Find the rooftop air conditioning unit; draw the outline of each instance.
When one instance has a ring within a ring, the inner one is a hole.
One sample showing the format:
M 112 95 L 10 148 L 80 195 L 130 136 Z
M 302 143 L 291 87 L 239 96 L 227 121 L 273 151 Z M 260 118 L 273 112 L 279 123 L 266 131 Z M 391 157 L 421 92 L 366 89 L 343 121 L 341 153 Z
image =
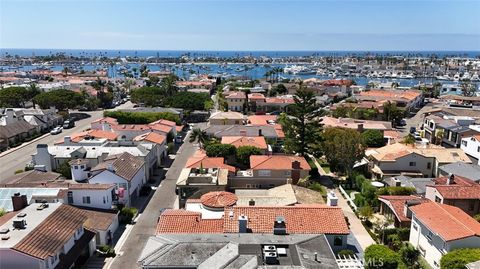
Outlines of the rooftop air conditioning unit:
M 26 221 L 23 219 L 19 220 L 14 220 L 13 223 L 13 227 L 16 229 L 25 229 L 26 227 Z

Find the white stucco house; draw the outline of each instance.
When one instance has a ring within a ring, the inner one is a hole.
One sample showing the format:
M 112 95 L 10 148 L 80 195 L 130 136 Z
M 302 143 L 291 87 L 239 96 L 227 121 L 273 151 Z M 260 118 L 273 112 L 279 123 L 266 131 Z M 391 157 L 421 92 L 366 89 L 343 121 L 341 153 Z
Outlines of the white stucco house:
M 469 156 L 477 160 L 477 161 L 480 166 L 480 135 L 473 135 L 475 136 L 467 137 L 462 139 L 460 148 Z
M 420 251 L 420 253 L 433 268 L 440 268 L 440 261 L 443 255 L 455 249 L 462 248 L 480 248 L 480 223 L 458 208 L 453 206 L 431 202 L 427 202 L 405 208 L 407 215 L 411 215 L 412 218 L 409 241 L 412 245 Z
M 145 162 L 140 158 L 134 156 L 128 153 L 122 153 L 124 154 L 110 156 L 105 159 L 106 160 L 91 169 L 92 176 L 87 180 L 91 184 L 95 183 L 110 184 L 114 184 L 115 186 L 118 202 L 127 206 L 131 206 L 132 201 L 139 195 L 140 189 L 146 182 L 145 171 Z

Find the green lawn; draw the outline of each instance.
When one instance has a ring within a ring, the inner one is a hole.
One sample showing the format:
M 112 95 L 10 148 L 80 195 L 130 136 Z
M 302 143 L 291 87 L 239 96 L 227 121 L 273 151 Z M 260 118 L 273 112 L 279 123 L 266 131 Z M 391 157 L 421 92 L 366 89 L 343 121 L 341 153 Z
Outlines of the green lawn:
M 328 173 L 327 174 L 331 172 L 330 167 L 328 164 L 323 164 L 321 165 L 322 169 L 326 172 L 324 173 Z

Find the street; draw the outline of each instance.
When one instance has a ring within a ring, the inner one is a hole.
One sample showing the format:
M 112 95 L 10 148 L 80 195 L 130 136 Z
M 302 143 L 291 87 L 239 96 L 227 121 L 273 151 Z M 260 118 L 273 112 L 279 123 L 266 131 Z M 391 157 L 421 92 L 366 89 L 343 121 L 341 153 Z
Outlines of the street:
M 161 208 L 173 208 L 176 199 L 175 188 L 177 179 L 181 171 L 185 166 L 188 158 L 193 155 L 198 147 L 193 144 L 188 142 L 189 134 L 184 138 L 184 143 L 179 149 L 172 164 L 167 171 L 164 179 L 156 190 L 148 204 L 138 218 L 136 223 L 124 243 L 120 251 L 109 268 L 138 268 L 137 261 L 144 246 L 150 236 L 155 235 L 156 227 Z
M 32 141 L 23 146 L 20 146 L 9 153 L 3 153 L 0 158 L 0 183 L 8 177 L 12 176 L 16 170 L 24 169 L 26 164 L 32 160 L 31 155 L 36 153 L 36 148 L 37 144 L 44 144 L 53 145 L 55 142 L 63 140 L 63 136 L 68 136 L 82 131 L 90 127 L 90 123 L 102 117 L 103 115 L 103 111 L 95 111 L 91 112 L 84 112 L 92 116 L 75 122 L 75 127 L 70 129 L 64 129 L 62 133 L 55 135 L 46 134 L 45 136 L 37 140 Z M 113 109 L 113 110 L 133 107 L 132 102 L 128 102 Z

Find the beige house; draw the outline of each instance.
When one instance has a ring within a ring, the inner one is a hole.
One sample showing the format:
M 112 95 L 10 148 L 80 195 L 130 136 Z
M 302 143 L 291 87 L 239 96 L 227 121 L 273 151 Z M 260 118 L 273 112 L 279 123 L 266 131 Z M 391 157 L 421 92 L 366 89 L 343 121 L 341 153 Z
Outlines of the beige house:
M 227 102 L 229 111 L 243 111 L 244 105 L 245 105 L 246 97 L 245 92 L 233 92 L 224 97 L 226 102 Z
M 407 145 L 400 143 L 396 143 L 379 148 L 367 151 L 366 154 L 369 161 L 369 168 L 374 177 L 381 179 L 383 178 L 401 175 L 405 175 L 413 177 L 438 177 L 438 167 L 446 164 L 458 162 L 471 163 L 471 161 L 465 153 L 461 149 L 455 148 L 445 148 L 432 145 L 422 148 L 412 145 Z
M 219 168 L 201 168 L 184 168 L 181 172 L 177 180 L 176 187 L 176 192 L 178 196 L 180 208 L 184 207 L 187 199 L 198 199 L 205 193 L 216 191 L 224 191 L 227 187 L 229 169 Z
M 250 158 L 250 169 L 237 172 L 235 176 L 230 177 L 229 187 L 233 189 L 251 188 L 260 189 L 271 188 L 286 184 L 297 184 L 300 178 L 304 178 L 309 175 L 310 167 L 305 158 L 299 156 L 281 155 L 274 155 L 270 156 L 262 155 L 252 155 Z
M 243 114 L 238 112 L 234 112 L 228 111 L 230 112 L 218 112 L 211 115 L 209 121 L 211 126 L 212 125 L 243 125 L 244 121 L 245 118 Z

